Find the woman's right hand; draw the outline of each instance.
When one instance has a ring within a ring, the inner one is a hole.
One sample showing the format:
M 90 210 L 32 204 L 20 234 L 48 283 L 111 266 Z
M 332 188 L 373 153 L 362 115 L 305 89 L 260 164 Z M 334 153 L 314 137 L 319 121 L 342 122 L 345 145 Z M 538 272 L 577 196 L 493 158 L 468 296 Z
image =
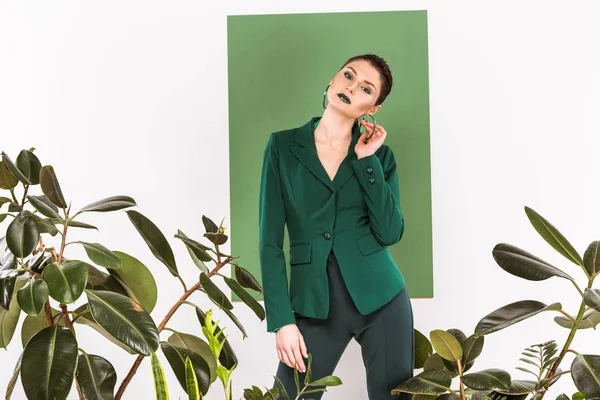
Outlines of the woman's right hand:
M 284 363 L 291 368 L 294 368 L 294 364 L 297 364 L 297 368 L 299 372 L 306 372 L 306 370 L 302 356 L 307 359 L 308 357 L 307 351 L 303 336 L 300 332 L 296 324 L 289 324 L 280 328 L 276 333 L 276 346 L 279 359 Z

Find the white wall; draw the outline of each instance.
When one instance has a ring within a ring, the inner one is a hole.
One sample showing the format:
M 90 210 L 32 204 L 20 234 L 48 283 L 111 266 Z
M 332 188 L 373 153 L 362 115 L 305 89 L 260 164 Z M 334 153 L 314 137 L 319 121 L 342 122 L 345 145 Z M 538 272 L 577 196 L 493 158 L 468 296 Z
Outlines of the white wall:
M 491 250 L 497 242 L 508 242 L 527 249 L 581 279 L 584 275 L 542 241 L 530 225 L 522 209 L 527 204 L 552 221 L 582 253 L 591 241 L 599 239 L 598 149 L 600 145 L 600 57 L 596 50 L 600 33 L 597 17 L 600 6 L 591 0 L 573 3 L 545 1 L 519 2 L 443 1 L 403 1 L 402 9 L 427 9 L 429 14 L 430 76 L 435 299 L 413 299 L 416 328 L 426 333 L 435 328 L 459 328 L 469 334 L 483 315 L 510 302 L 528 298 L 549 302 L 560 300 L 572 314 L 577 310 L 577 293 L 568 281 L 526 282 L 504 272 L 492 261 Z M 108 195 L 129 194 L 137 200 L 140 211 L 154 220 L 169 237 L 179 228 L 193 237 L 202 235 L 201 215 L 228 216 L 226 14 L 399 10 L 399 1 L 305 1 L 298 5 L 262 0 L 251 2 L 152 1 L 56 2 L 3 2 L 0 7 L 0 148 L 13 156 L 21 149 L 35 146 L 42 161 L 54 165 L 65 194 L 75 208 Z M 270 385 L 277 366 L 274 337 L 242 305 L 237 312 L 250 334 L 243 343 L 233 324 L 229 326 L 230 339 L 241 361 L 233 377 L 236 398 L 251 384 Z M 562 345 L 568 333 L 555 325 L 549 312 L 490 336 L 475 369 L 498 367 L 509 370 L 514 377 L 528 378 L 514 369 L 523 347 L 554 338 Z M 152 316 L 159 321 L 180 293 L 180 284 L 154 259 L 123 213 L 88 220 L 99 225 L 101 234 L 82 232 L 77 238 L 97 241 L 140 257 L 159 280 L 160 300 Z M 330 390 L 330 399 L 366 399 L 366 386 L 359 346 L 353 341 L 336 371 L 345 385 Z M 120 383 L 134 359 L 97 335 L 80 334 L 80 347 L 107 357 L 116 367 Z M 151 371 L 146 359 L 124 398 L 153 398 Z M 18 335 L 7 351 L 0 354 L 0 390 L 4 390 L 21 349 Z M 592 330 L 579 332 L 573 347 L 581 352 L 600 354 L 599 334 Z M 175 316 L 172 327 L 200 334 L 193 311 L 186 309 Z M 553 386 L 552 399 L 562 391 L 570 395 L 576 389 L 568 376 Z M 167 366 L 172 399 L 185 396 Z M 187 282 L 197 278 L 197 271 L 188 265 L 180 265 Z M 178 261 L 187 260 L 186 250 L 172 239 Z M 222 390 L 215 385 L 208 398 L 223 399 Z M 25 398 L 19 383 L 14 399 Z M 198 296 L 198 305 L 210 306 Z

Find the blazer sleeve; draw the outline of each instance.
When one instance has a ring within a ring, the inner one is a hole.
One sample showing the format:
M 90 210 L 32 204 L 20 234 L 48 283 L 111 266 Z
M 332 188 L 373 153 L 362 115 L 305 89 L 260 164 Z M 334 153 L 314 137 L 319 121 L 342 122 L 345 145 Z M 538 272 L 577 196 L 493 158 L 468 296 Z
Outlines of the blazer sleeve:
M 286 269 L 286 261 L 283 249 L 285 218 L 285 208 L 281 185 L 279 166 L 279 155 L 276 136 L 273 132 L 268 139 L 264 152 L 259 195 L 259 253 L 267 326 L 267 331 L 272 332 L 279 327 L 296 322 L 292 309 L 288 289 L 288 279 Z
M 377 240 L 384 246 L 390 246 L 400 241 L 404 231 L 404 220 L 401 209 L 399 188 L 395 155 L 390 147 L 386 146 L 382 161 L 375 154 L 352 161 L 353 166 L 363 191 L 364 197 L 367 204 L 372 230 Z

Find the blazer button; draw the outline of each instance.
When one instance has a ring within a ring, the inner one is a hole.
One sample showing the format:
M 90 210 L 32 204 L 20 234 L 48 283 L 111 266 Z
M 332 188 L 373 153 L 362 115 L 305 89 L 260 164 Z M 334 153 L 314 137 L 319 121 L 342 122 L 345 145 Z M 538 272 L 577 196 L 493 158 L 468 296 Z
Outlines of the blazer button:
M 369 166 L 366 170 L 366 171 L 368 174 L 372 174 L 373 173 L 373 169 L 370 167 Z
M 373 178 L 369 178 L 368 181 L 370 184 L 374 184 L 375 183 L 375 179 Z
M 328 241 L 331 237 L 331 236 L 329 232 L 326 232 L 324 235 L 324 236 Z

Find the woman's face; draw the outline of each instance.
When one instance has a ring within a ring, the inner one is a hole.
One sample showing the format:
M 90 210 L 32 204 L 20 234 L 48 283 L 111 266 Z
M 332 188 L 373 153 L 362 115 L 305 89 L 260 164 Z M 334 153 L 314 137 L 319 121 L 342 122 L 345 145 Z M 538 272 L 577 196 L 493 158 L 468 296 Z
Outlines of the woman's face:
M 379 73 L 367 60 L 354 60 L 345 66 L 339 71 L 335 75 L 328 90 L 327 96 L 329 101 L 329 105 L 352 118 L 355 119 L 367 113 L 374 114 L 381 106 L 375 106 L 375 102 L 379 96 L 381 88 L 381 81 Z

